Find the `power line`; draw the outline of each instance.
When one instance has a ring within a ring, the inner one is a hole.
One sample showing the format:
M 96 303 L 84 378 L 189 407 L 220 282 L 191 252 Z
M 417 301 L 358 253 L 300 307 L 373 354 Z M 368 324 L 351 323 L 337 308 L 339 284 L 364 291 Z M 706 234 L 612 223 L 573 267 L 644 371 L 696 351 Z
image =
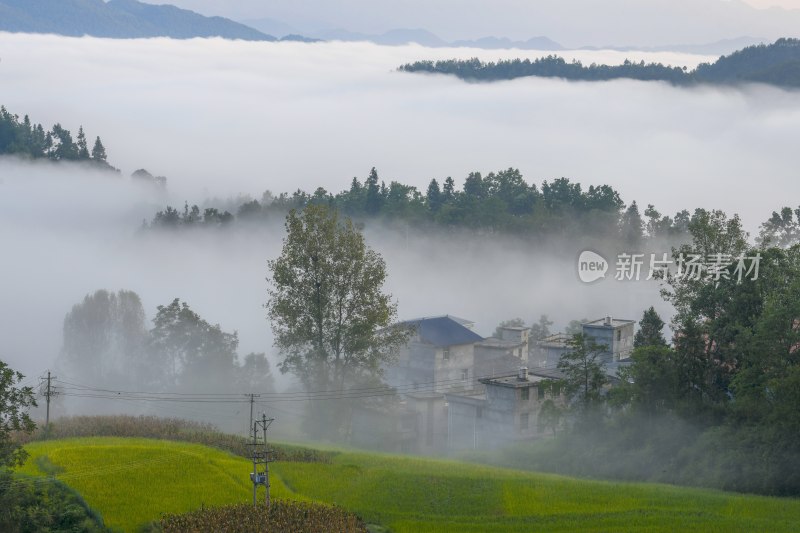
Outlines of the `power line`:
M 499 376 L 495 374 L 464 379 L 457 378 L 397 386 L 382 386 L 346 389 L 338 389 L 314 391 L 276 392 L 263 392 L 258 395 L 266 402 L 318 401 L 380 397 L 417 392 L 435 392 L 439 388 L 450 389 L 461 387 L 466 382 Z M 57 380 L 71 387 L 63 387 L 65 396 L 106 399 L 139 400 L 158 402 L 191 403 L 230 403 L 239 404 L 251 402 L 239 393 L 191 393 L 114 390 L 87 386 L 63 380 Z M 537 367 L 537 370 L 553 370 L 558 367 Z

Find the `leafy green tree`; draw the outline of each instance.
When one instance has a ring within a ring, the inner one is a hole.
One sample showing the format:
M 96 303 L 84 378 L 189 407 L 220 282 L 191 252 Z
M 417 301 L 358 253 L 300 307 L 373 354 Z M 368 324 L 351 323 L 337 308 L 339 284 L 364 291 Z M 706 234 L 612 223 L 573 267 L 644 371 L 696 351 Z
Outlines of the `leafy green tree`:
M 24 449 L 12 440 L 12 432 L 30 433 L 35 429 L 35 425 L 29 416 L 27 410 L 36 405 L 33 389 L 29 387 L 18 387 L 24 376 L 20 373 L 13 370 L 4 362 L 0 360 L 0 476 L 9 474 L 9 469 L 22 465 L 27 455 Z
M 744 346 L 739 340 L 740 333 L 751 329 L 762 307 L 763 293 L 767 285 L 763 274 L 759 280 L 743 275 L 741 281 L 735 272 L 739 257 L 755 256 L 756 251 L 750 249 L 738 215 L 730 218 L 722 212 L 697 209 L 688 225 L 692 241 L 673 251 L 673 259 L 684 268 L 684 275 L 670 274 L 662 294 L 674 307 L 673 328 L 675 332 L 675 350 L 688 362 L 687 369 L 698 390 L 702 392 L 704 406 L 716 409 L 728 402 L 730 383 L 740 363 Z M 709 273 L 706 266 L 690 272 L 689 262 L 694 259 L 703 265 L 723 256 L 727 258 L 717 274 Z M 767 252 L 762 252 L 764 266 L 770 263 Z
M 662 332 L 665 324 L 652 306 L 644 312 L 643 316 L 639 323 L 639 329 L 634 337 L 634 347 L 649 346 L 666 346 L 667 344 Z
M 574 405 L 578 406 L 581 410 L 585 410 L 599 403 L 602 398 L 601 394 L 603 386 L 609 382 L 604 369 L 605 365 L 601 355 L 608 350 L 607 346 L 598 344 L 591 338 L 581 333 L 573 335 L 567 343 L 568 350 L 561 356 L 557 367 L 564 375 L 565 391 Z
M 654 415 L 673 410 L 683 400 L 684 384 L 681 380 L 680 365 L 677 359 L 677 354 L 665 345 L 645 344 L 635 349 L 631 355 L 631 364 L 620 369 L 619 373 L 621 380 L 620 388 L 614 393 L 625 398 L 624 403 L 630 403 L 648 415 Z
M 291 210 L 286 221 L 287 232 L 281 255 L 268 263 L 270 274 L 269 300 L 266 305 L 276 345 L 284 358 L 278 365 L 282 373 L 292 373 L 310 390 L 342 390 L 349 384 L 380 375 L 382 365 L 392 360 L 397 350 L 408 338 L 409 332 L 405 329 L 389 326 L 395 321 L 397 306 L 383 290 L 386 274 L 385 262 L 377 253 L 367 247 L 362 236 L 349 219 L 340 220 L 338 213 L 326 206 L 309 205 L 301 212 Z M 324 421 L 316 417 L 326 406 L 321 402 L 313 402 L 311 416 L 320 423 L 319 431 L 336 430 L 347 422 L 334 412 L 323 427 Z

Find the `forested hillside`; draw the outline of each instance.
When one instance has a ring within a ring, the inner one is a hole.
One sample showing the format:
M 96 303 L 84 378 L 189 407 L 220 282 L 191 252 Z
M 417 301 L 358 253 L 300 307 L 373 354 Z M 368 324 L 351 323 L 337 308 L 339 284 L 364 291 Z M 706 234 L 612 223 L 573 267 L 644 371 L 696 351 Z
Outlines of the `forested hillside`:
M 800 40 L 785 38 L 768 45 L 754 45 L 720 58 L 714 63 L 703 63 L 692 71 L 680 66 L 670 66 L 659 63 L 632 62 L 627 60 L 621 65 L 584 65 L 579 61 L 567 61 L 561 57 L 551 55 L 533 60 L 525 59 L 502 60 L 495 62 L 484 62 L 477 59 L 461 60 L 419 61 L 401 66 L 400 71 L 450 74 L 466 80 L 479 81 L 490 81 L 507 80 L 528 76 L 553 77 L 571 80 L 602 81 L 617 79 L 631 79 L 647 81 L 664 81 L 676 85 L 686 86 L 700 84 L 732 84 L 746 82 L 759 82 L 785 87 L 800 87 Z

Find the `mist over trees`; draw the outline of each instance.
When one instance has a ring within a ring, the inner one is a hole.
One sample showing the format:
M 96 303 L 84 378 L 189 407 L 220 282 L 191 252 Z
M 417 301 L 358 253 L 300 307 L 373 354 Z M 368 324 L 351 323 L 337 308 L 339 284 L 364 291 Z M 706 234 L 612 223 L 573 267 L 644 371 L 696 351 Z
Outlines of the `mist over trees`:
M 237 351 L 239 342 L 237 332 L 224 332 L 218 324 L 211 324 L 179 299 L 158 307 L 150 329 L 146 325 L 145 312 L 137 293 L 124 290 L 115 293 L 104 290 L 98 290 L 73 307 L 64 320 L 63 348 L 58 363 L 67 376 L 81 385 L 100 384 L 104 387 L 151 391 L 190 391 L 247 392 L 273 390 L 273 384 L 270 366 L 264 353 L 249 353 L 240 360 Z
M 619 369 L 619 382 L 601 394 L 602 384 L 591 380 L 600 371 L 588 365 L 591 351 L 578 342 L 560 363 L 572 392 L 572 408 L 567 412 L 553 443 L 541 442 L 507 452 L 506 463 L 571 474 L 716 487 L 731 490 L 778 495 L 800 495 L 800 446 L 796 438 L 800 431 L 800 333 L 797 326 L 800 306 L 800 244 L 787 248 L 754 248 L 748 242 L 739 220 L 714 211 L 690 223 L 691 242 L 673 250 L 673 260 L 689 254 L 722 255 L 726 264 L 709 277 L 671 274 L 665 278 L 664 296 L 676 309 L 671 325 L 674 335 L 669 346 L 662 335 L 663 321 L 651 307 L 643 313 L 630 364 Z M 758 258 L 756 271 L 752 262 L 744 272 L 735 257 Z M 586 418 L 586 395 L 599 406 Z
M 662 214 L 649 204 L 642 215 L 635 201 L 627 209 L 618 192 L 608 185 L 590 186 L 586 188 L 565 178 L 528 184 L 518 169 L 510 168 L 484 175 L 479 172 L 470 172 L 460 187 L 451 176 L 441 180 L 432 179 L 424 195 L 416 187 L 393 181 L 387 184 L 373 167 L 363 182 L 354 176 L 348 189 L 334 194 L 320 187 L 312 195 L 300 190 L 275 196 L 268 190 L 260 200 L 249 199 L 236 206 L 208 206 L 204 208 L 186 203 L 182 211 L 170 206 L 156 214 L 146 228 L 153 230 L 227 227 L 232 224 L 255 224 L 282 219 L 293 209 L 299 210 L 310 205 L 321 205 L 336 210 L 358 222 L 373 221 L 406 224 L 410 227 L 421 228 L 432 226 L 472 230 L 482 233 L 502 233 L 523 237 L 529 241 L 576 237 L 613 240 L 636 246 L 651 238 L 678 242 L 686 237 L 690 220 L 704 216 L 705 210 L 699 209 L 692 214 L 685 209 L 671 217 Z
M 646 81 L 662 81 L 677 85 L 714 84 L 718 85 L 757 82 L 786 87 L 800 87 L 800 39 L 782 38 L 769 45 L 762 44 L 751 46 L 719 58 L 716 62 L 700 64 L 696 69 L 689 71 L 685 67 L 667 66 L 659 63 L 632 62 L 626 59 L 622 65 L 600 65 L 593 63 L 587 66 L 576 60 L 568 62 L 561 57 L 551 55 L 533 60 L 527 59 L 502 60 L 495 62 L 483 62 L 476 58 L 461 60 L 418 61 L 400 66 L 399 71 L 449 74 L 465 80 L 476 81 L 489 81 L 508 80 L 526 76 L 555 77 L 571 80 L 594 81 L 605 81 L 617 79 L 630 79 Z

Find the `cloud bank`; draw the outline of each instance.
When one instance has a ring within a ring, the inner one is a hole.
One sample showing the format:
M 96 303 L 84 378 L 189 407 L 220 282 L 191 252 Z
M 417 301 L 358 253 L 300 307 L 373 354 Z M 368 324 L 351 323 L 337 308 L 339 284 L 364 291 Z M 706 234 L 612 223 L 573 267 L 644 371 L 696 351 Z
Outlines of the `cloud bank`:
M 147 313 L 179 296 L 208 320 L 241 333 L 241 353 L 270 350 L 271 341 L 264 313 L 266 260 L 278 255 L 282 233 L 280 223 L 254 234 L 185 235 L 177 239 L 137 236 L 137 226 L 168 202 L 175 206 L 244 193 L 259 198 L 266 188 L 276 192 L 324 187 L 335 193 L 376 165 L 383 179 L 407 182 L 424 189 L 430 179 L 453 176 L 460 185 L 468 172 L 518 167 L 530 182 L 564 176 L 587 185 L 608 183 L 618 189 L 626 202 L 653 203 L 664 213 L 704 206 L 740 213 L 751 230 L 797 194 L 795 134 L 800 126 L 799 94 L 754 85 L 740 89 L 681 89 L 662 84 L 624 81 L 596 84 L 530 78 L 495 84 L 467 84 L 451 78 L 397 73 L 396 66 L 415 59 L 537 57 L 537 52 L 432 49 L 351 44 L 246 43 L 217 40 L 172 41 L 164 39 L 122 41 L 0 34 L 0 103 L 47 126 L 57 121 L 74 132 L 81 123 L 90 137 L 101 134 L 111 162 L 123 170 L 121 177 L 89 177 L 83 169 L 0 161 L 0 243 L 2 247 L 0 329 L 5 359 L 31 375 L 51 365 L 59 349 L 62 316 L 86 294 L 100 288 L 133 290 L 142 295 Z M 656 288 L 637 285 L 621 294 L 604 285 L 583 287 L 564 263 L 513 243 L 439 239 L 367 228 L 367 238 L 388 260 L 391 289 L 404 317 L 449 313 L 477 320 L 479 332 L 489 335 L 498 321 L 518 315 L 530 321 L 547 312 L 561 325 L 572 319 L 610 314 L 632 318 L 657 300 Z M 710 58 L 689 55 L 581 52 L 569 56 L 588 62 L 619 63 L 626 58 L 691 66 Z M 138 167 L 169 176 L 167 197 L 133 187 L 126 177 Z

